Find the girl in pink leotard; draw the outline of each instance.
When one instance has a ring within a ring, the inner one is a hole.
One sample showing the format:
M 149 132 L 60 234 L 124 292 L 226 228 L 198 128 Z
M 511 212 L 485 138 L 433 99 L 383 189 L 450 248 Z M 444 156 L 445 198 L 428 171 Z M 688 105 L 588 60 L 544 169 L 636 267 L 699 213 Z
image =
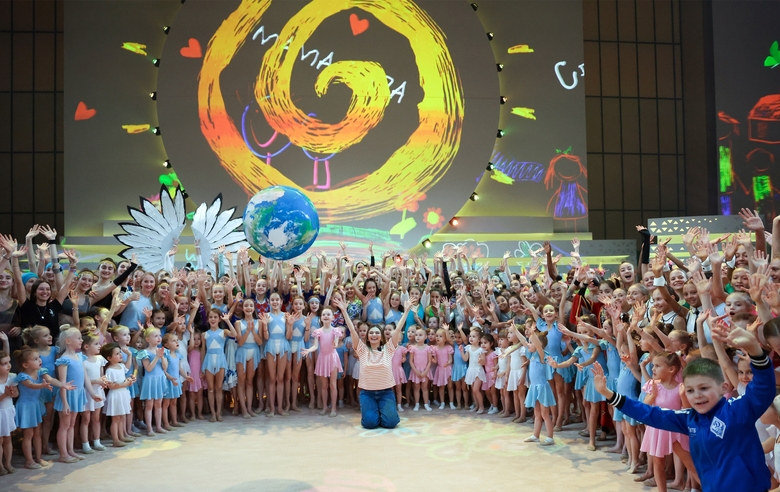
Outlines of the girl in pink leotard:
M 428 411 L 432 411 L 429 402 L 428 387 L 430 379 L 428 375 L 432 361 L 432 354 L 431 347 L 424 344 L 427 336 L 425 330 L 421 329 L 417 329 L 415 333 L 415 344 L 409 347 L 409 353 L 411 357 L 411 371 L 409 379 L 413 384 L 413 388 L 415 403 L 414 411 L 419 411 L 419 394 L 421 389 L 424 403 L 424 408 Z
M 494 337 L 489 333 L 485 333 L 480 338 L 480 346 L 484 351 L 480 356 L 479 361 L 484 367 L 486 379 L 482 384 L 481 388 L 487 396 L 490 403 L 490 407 L 487 413 L 492 414 L 498 413 L 498 395 L 495 387 L 496 375 L 495 371 L 498 355 L 495 351 L 496 343 Z
M 323 327 L 313 331 L 311 335 L 314 341 L 310 348 L 301 350 L 301 354 L 305 357 L 321 348 L 315 367 L 315 375 L 319 377 L 322 387 L 325 388 L 325 381 L 328 380 L 331 399 L 331 406 L 330 417 L 337 416 L 336 408 L 338 395 L 337 390 L 337 379 L 338 373 L 343 371 L 341 362 L 336 351 L 343 337 L 343 330 L 332 327 L 333 317 L 333 311 L 329 308 L 324 308 L 321 313 L 320 318 Z M 327 391 L 323 391 L 321 395 L 321 401 L 323 408 L 319 415 L 324 415 L 328 412 Z
M 440 404 L 439 409 L 445 409 L 444 393 L 445 387 L 448 387 L 448 393 L 450 396 L 450 406 L 453 410 L 456 408 L 453 396 L 453 385 L 451 377 L 454 351 L 453 347 L 448 342 L 447 334 L 448 330 L 444 328 L 440 328 L 436 333 L 435 340 L 437 345 L 433 348 L 437 366 L 432 383 L 439 388 L 439 398 Z
M 646 383 L 642 389 L 646 394 L 644 403 L 671 410 L 679 410 L 683 407 L 680 392 L 680 381 L 681 361 L 677 353 L 659 352 L 653 358 L 653 378 Z M 665 465 L 666 457 L 673 453 L 683 456 L 682 462 L 691 461 L 684 456 L 689 451 L 688 436 L 647 426 L 640 449 L 648 454 L 652 461 L 648 464 L 654 471 L 655 481 L 660 492 L 667 492 Z M 677 476 L 675 481 L 668 487 L 674 489 L 682 489 L 685 484 L 683 476 Z

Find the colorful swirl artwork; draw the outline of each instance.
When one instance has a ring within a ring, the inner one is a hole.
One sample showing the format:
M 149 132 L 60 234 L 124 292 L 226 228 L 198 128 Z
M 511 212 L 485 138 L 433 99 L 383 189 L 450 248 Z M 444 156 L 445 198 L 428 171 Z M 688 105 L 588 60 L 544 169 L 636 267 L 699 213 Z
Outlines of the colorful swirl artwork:
M 321 23 L 332 15 L 354 8 L 370 13 L 383 24 L 406 38 L 414 54 L 424 97 L 418 105 L 419 124 L 402 147 L 398 148 L 378 169 L 341 187 L 320 191 L 306 191 L 276 168 L 268 165 L 246 146 L 241 132 L 228 114 L 220 85 L 220 75 L 255 29 L 259 26 L 272 0 L 245 0 L 224 21 L 208 43 L 199 77 L 198 94 L 198 111 L 202 133 L 232 179 L 250 195 L 268 186 L 283 185 L 301 188 L 313 201 L 321 216 L 331 221 L 364 219 L 397 210 L 410 200 L 433 187 L 448 170 L 459 149 L 465 108 L 463 90 L 445 40 L 444 34 L 431 17 L 410 0 L 389 0 L 381 2 L 362 0 L 314 0 L 307 4 L 289 20 L 263 58 L 254 89 L 255 100 L 270 126 L 300 148 L 319 153 L 337 153 L 357 144 L 381 122 L 391 96 L 385 71 L 377 62 L 352 60 L 335 62 L 323 69 L 316 78 L 315 91 L 321 98 L 332 84 L 344 84 L 353 92 L 343 120 L 336 123 L 326 123 L 298 108 L 292 99 L 290 87 L 296 55 Z M 388 188 L 399 192 L 388 193 Z

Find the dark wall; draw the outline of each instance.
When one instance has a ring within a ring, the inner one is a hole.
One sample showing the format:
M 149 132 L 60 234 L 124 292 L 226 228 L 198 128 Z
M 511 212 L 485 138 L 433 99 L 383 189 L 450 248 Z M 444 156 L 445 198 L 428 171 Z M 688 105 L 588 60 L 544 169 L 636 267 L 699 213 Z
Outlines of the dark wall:
M 63 89 L 63 2 L 51 0 L 19 1 L 0 0 L 0 190 L 0 233 L 12 233 L 21 243 L 30 226 L 35 223 L 49 224 L 63 231 L 63 122 L 62 111 Z
M 705 115 L 713 111 L 714 98 L 711 73 L 711 44 L 702 41 L 711 38 L 709 2 L 668 0 L 584 0 L 583 5 L 586 75 L 585 79 L 590 201 L 590 229 L 595 239 L 635 238 L 635 226 L 653 218 L 716 213 L 711 196 L 715 191 L 710 180 L 715 169 L 710 143 L 714 135 Z

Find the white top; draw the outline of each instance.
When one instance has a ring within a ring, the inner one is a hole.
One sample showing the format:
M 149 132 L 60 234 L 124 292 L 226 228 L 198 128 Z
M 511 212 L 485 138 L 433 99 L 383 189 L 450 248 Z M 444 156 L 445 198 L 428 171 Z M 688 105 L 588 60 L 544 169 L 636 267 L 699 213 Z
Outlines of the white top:
M 107 364 L 107 360 L 101 355 L 97 355 L 94 362 L 90 362 L 88 358 L 83 361 L 84 365 L 85 371 L 89 380 L 92 381 L 101 378 L 100 369 Z M 93 388 L 99 387 L 99 385 L 94 385 L 93 383 Z
M 469 354 L 469 369 L 474 368 L 481 367 L 479 363 L 479 356 L 485 351 L 480 347 L 476 348 L 478 349 L 473 349 L 472 345 L 468 345 L 464 348 Z
M 13 386 L 17 386 L 16 377 L 16 373 L 9 373 L 9 374 L 5 383 L 0 383 L 0 394 L 4 394 L 7 387 Z M 0 401 L 0 410 L 4 410 L 6 409 L 13 408 L 13 398 L 5 398 Z
M 519 349 L 514 351 L 510 355 L 510 370 L 513 371 L 522 370 L 522 357 L 526 356 L 527 350 L 524 346 Z

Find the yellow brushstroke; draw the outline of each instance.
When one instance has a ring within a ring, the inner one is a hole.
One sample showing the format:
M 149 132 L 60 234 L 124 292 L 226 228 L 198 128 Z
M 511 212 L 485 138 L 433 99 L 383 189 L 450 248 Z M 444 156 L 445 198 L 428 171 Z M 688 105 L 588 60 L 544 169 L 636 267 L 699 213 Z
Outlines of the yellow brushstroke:
M 536 116 L 534 114 L 535 110 L 531 108 L 521 107 L 514 107 L 511 112 L 515 115 L 534 120 L 536 120 Z
M 151 128 L 149 124 L 143 124 L 141 125 L 122 125 L 122 128 L 126 130 L 128 134 L 139 134 L 147 131 Z
M 140 55 L 146 56 L 147 54 L 145 50 L 146 46 L 147 45 L 143 44 L 132 42 L 124 42 L 121 48 Z
M 514 183 L 514 179 L 499 170 L 495 169 L 490 177 L 497 182 L 510 185 Z
M 535 51 L 527 45 L 521 45 L 523 44 L 519 45 L 515 45 L 507 49 L 509 54 L 528 53 L 532 53 Z
M 275 42 L 264 55 L 255 86 L 255 99 L 269 125 L 299 147 L 322 153 L 341 152 L 358 143 L 380 122 L 391 97 L 383 66 L 375 62 L 354 60 L 334 62 L 319 73 L 314 88 L 318 96 L 324 96 L 330 84 L 344 84 L 353 92 L 343 120 L 335 123 L 325 122 L 310 116 L 294 104 L 291 92 L 293 66 L 301 49 L 322 23 L 336 14 L 356 8 L 374 16 L 379 22 L 407 39 L 415 57 L 423 99 L 417 106 L 419 126 L 413 130 L 405 145 L 399 148 L 376 170 L 365 177 L 334 190 L 320 191 L 303 191 L 313 202 L 323 220 L 328 223 L 369 218 L 395 210 L 399 199 L 402 203 L 431 189 L 448 171 L 459 148 L 465 107 L 463 91 L 442 31 L 426 13 L 410 0 L 395 0 L 391 2 L 370 2 L 363 0 L 312 0 L 291 18 L 278 35 L 278 39 L 290 39 L 289 43 Z M 261 22 L 272 0 L 242 0 L 236 10 L 221 24 L 208 44 L 199 78 L 198 97 L 201 131 L 228 174 L 250 195 L 269 186 L 283 185 L 302 189 L 277 168 L 267 165 L 247 148 L 240 133 L 227 112 L 219 77 L 249 36 Z M 387 193 L 387 189 L 400 190 L 401 196 Z

